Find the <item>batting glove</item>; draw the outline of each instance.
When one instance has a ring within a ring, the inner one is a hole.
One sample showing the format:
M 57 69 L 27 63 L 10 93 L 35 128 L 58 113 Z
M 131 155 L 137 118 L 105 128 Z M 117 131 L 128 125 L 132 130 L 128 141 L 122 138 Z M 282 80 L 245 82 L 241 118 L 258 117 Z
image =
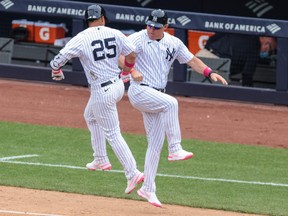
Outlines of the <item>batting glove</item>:
M 52 79 L 58 81 L 63 80 L 65 78 L 62 70 L 61 69 L 57 70 L 53 70 L 52 68 Z
M 122 70 L 120 74 L 120 78 L 122 79 L 124 83 L 126 83 L 130 81 L 130 71 L 128 72 L 126 72 Z

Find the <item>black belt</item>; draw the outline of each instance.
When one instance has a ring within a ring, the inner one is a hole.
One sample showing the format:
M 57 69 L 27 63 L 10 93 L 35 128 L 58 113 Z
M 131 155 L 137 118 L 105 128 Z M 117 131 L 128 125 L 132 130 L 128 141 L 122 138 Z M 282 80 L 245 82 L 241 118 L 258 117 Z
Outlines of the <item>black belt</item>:
M 139 85 L 146 86 L 150 87 L 158 91 L 165 93 L 166 89 L 164 88 L 165 89 L 161 89 L 149 86 L 149 85 L 142 83 Z
M 106 82 L 100 84 L 102 88 L 103 87 L 104 87 L 114 83 L 120 78 L 120 74 L 117 79 L 116 77 L 114 80 L 110 80 Z

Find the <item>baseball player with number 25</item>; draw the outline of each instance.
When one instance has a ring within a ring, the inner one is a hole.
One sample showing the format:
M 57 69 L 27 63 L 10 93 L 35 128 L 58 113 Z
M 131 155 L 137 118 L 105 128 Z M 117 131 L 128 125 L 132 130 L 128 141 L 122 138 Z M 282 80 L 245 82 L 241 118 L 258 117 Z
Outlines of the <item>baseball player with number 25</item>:
M 79 33 L 68 42 L 64 48 L 59 51 L 59 52 L 50 63 L 52 70 L 52 80 L 60 80 L 64 79 L 64 75 L 61 69 L 66 63 L 66 62 L 72 58 L 78 57 L 84 69 L 90 89 L 90 97 L 84 113 L 84 117 L 91 134 L 91 142 L 94 153 L 94 160 L 90 163 L 86 165 L 88 169 L 93 170 L 97 169 L 110 170 L 111 166 L 106 151 L 106 143 L 105 139 L 107 139 L 118 159 L 124 168 L 127 181 L 127 187 L 124 193 L 131 193 L 144 178 L 143 174 L 137 169 L 135 160 L 126 142 L 121 135 L 116 104 L 120 101 L 123 96 L 125 91 L 125 87 L 123 82 L 120 78 L 120 70 L 118 66 L 119 55 L 125 55 L 125 62 L 122 73 L 129 73 L 135 62 L 134 45 L 129 41 L 125 35 L 118 30 L 104 26 L 107 20 L 104 8 L 96 4 L 88 7 L 85 13 L 85 17 L 88 28 Z
M 164 143 L 165 135 L 167 136 L 169 156 L 168 154 L 168 161 L 186 160 L 192 157 L 194 153 L 183 150 L 181 144 L 181 135 L 178 116 L 178 103 L 175 98 L 165 93 L 165 88 L 167 84 L 169 71 L 172 64 L 176 59 L 182 64 L 186 63 L 193 68 L 193 70 L 209 78 L 214 81 L 220 81 L 222 84 L 227 85 L 226 80 L 221 76 L 213 71 L 198 58 L 191 53 L 181 40 L 165 32 L 168 26 L 168 18 L 164 10 L 158 9 L 152 11 L 146 23 L 147 25 L 146 29 L 140 31 L 132 34 L 128 37 L 136 47 L 136 61 L 135 66 L 131 71 L 139 71 L 141 75 L 132 72 L 132 77 L 128 91 L 128 96 L 131 103 L 135 108 L 142 112 L 148 142 L 148 146 L 145 159 L 144 175 L 145 177 L 143 185 L 137 192 L 139 196 L 145 199 L 154 206 L 158 207 L 162 206 L 156 195 L 156 187 L 155 180 L 159 162 L 160 154 Z M 143 76 L 143 80 L 139 82 L 139 76 Z

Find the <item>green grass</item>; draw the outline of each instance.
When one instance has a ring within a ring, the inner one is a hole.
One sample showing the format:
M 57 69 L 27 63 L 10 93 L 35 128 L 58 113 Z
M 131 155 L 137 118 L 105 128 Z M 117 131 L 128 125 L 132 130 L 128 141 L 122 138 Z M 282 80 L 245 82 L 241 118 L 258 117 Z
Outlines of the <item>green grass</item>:
M 267 147 L 232 144 L 205 142 L 197 140 L 183 140 L 182 144 L 185 149 L 193 151 L 195 155 L 193 159 L 185 161 L 171 163 L 167 161 L 167 146 L 166 142 L 162 152 L 156 180 L 157 188 L 157 196 L 162 203 L 181 205 L 195 207 L 217 209 L 249 213 L 283 216 L 288 216 L 288 149 L 272 148 Z M 90 135 L 87 129 L 76 129 L 4 122 L 0 122 L 0 185 L 5 185 L 30 188 L 70 192 L 138 200 L 136 193 L 125 195 L 126 180 L 123 172 L 115 172 L 123 169 L 108 144 L 108 154 L 113 167 L 112 172 L 90 172 L 84 168 L 86 163 L 92 161 L 92 149 L 90 143 Z M 129 134 L 123 134 L 136 159 L 139 169 L 143 171 L 146 148 L 146 137 Z M 40 156 L 15 159 L 1 162 L 1 158 L 22 155 L 35 155 Z M 265 183 L 276 183 L 273 186 Z M 225 180 L 236 180 L 231 182 Z M 75 166 L 70 168 L 66 166 Z

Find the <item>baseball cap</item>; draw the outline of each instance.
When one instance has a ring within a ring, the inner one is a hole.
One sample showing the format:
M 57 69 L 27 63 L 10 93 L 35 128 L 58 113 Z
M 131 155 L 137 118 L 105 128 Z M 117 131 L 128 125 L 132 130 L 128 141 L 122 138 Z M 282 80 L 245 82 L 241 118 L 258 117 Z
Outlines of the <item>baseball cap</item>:
M 157 10 L 153 10 L 148 18 L 147 22 L 146 20 L 146 25 L 152 26 L 158 28 L 162 28 L 166 23 L 167 25 L 168 19 L 167 14 L 165 13 L 166 12 L 160 9 L 155 9 Z

